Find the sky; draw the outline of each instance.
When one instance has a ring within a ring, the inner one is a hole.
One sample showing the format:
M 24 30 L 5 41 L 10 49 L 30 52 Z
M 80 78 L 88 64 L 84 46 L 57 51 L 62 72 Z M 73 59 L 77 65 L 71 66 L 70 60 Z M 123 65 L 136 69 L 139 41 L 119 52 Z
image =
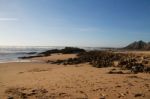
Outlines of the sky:
M 0 45 L 3 46 L 63 46 L 75 46 L 98 47 L 120 47 L 125 46 L 134 41 L 142 40 L 145 41 L 150 41 L 150 0 L 0 0 Z

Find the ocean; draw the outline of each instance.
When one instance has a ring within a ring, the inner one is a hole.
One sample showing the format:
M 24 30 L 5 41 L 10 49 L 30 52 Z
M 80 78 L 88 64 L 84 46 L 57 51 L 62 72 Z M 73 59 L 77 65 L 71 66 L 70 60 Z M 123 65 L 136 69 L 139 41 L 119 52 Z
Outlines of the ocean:
M 16 62 L 29 62 L 29 60 L 21 59 L 17 58 L 20 57 L 26 56 L 33 55 L 35 54 L 30 54 L 28 53 L 35 52 L 39 53 L 47 50 L 56 49 L 61 49 L 65 47 L 60 47 L 56 46 L 58 47 L 46 46 L 33 46 L 35 47 L 31 46 L 22 46 L 24 47 L 20 46 L 22 47 L 16 46 L 0 46 L 0 63 Z M 99 50 L 102 48 L 94 47 L 96 48 L 92 47 L 79 47 L 84 49 L 87 50 Z
M 52 49 L 60 49 L 65 47 L 56 47 L 42 46 L 35 46 L 37 47 L 33 46 L 35 47 L 28 46 L 20 47 L 16 46 L 18 47 L 14 46 L 0 46 L 0 63 L 16 62 L 27 62 L 30 60 L 26 60 L 18 59 L 18 57 L 22 57 L 24 56 L 35 55 L 33 54 L 28 54 L 32 52 L 37 52 L 37 53 Z

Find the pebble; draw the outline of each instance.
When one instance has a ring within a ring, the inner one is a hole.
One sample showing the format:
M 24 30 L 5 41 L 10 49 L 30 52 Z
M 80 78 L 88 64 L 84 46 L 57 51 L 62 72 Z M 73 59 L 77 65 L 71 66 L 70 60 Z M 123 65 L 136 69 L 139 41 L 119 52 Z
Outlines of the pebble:
M 139 93 L 138 93 L 133 96 L 135 97 L 140 97 L 144 95 L 140 93 Z
M 129 91 L 126 91 L 126 94 L 129 94 Z
M 120 88 L 122 86 L 118 85 L 116 87 Z

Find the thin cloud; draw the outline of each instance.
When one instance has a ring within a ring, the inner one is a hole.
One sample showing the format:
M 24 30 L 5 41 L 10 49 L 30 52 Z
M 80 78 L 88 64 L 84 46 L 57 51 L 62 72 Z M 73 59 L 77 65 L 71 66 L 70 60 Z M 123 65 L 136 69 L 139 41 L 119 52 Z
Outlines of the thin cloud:
M 17 21 L 19 19 L 15 18 L 0 18 L 0 21 Z

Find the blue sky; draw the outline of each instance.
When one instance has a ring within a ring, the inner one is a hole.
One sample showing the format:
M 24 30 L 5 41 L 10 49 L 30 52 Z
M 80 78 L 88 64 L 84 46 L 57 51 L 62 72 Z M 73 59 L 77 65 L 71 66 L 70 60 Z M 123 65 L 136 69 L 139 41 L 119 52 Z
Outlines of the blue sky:
M 138 40 L 150 41 L 150 0 L 0 0 L 0 45 L 31 46 L 80 46 L 103 47 L 120 47 L 125 46 L 129 43 Z

